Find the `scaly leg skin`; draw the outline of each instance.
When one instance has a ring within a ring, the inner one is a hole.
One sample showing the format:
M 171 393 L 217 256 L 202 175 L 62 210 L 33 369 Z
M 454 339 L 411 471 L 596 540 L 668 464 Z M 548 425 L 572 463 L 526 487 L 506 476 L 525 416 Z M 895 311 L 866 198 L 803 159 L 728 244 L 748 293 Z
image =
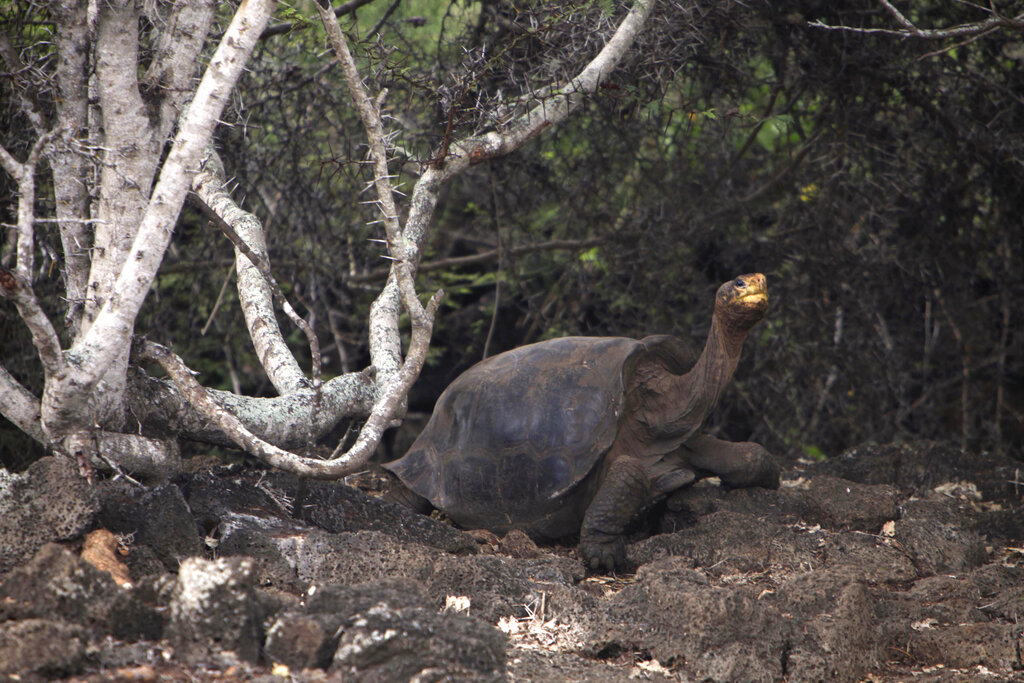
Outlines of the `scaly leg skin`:
M 738 488 L 756 486 L 773 489 L 779 488 L 779 468 L 770 454 L 763 446 L 753 442 L 728 442 L 705 435 L 698 435 L 684 443 L 685 459 L 692 467 L 709 472 L 719 477 L 725 485 Z
M 580 550 L 585 565 L 590 568 L 612 571 L 625 564 L 625 544 L 624 531 L 651 495 L 651 483 L 646 470 L 637 459 L 622 456 L 611 463 L 599 487 L 584 516 L 580 536 Z

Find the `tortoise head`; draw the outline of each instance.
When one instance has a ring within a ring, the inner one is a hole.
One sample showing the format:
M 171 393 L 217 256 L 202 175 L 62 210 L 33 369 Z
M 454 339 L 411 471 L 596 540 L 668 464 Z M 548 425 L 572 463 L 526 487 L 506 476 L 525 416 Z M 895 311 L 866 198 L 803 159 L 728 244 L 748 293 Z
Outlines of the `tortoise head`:
M 716 294 L 715 313 L 729 329 L 746 332 L 764 317 L 767 310 L 769 301 L 765 276 L 759 272 L 739 276 L 721 285 Z

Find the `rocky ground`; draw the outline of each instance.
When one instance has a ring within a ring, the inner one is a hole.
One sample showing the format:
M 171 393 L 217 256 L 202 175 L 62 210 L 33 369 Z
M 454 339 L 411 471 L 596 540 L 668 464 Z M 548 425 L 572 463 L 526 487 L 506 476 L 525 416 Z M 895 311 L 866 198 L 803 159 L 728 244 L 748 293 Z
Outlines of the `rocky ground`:
M 629 548 L 632 571 L 617 576 L 587 575 L 572 546 L 539 546 L 514 533 L 501 540 L 472 535 L 369 495 L 355 487 L 237 468 L 204 469 L 144 488 L 118 478 L 88 486 L 68 464 L 46 457 L 18 476 L 0 471 L 0 676 L 78 680 L 281 680 L 744 681 L 992 681 L 1024 679 L 1021 649 L 1024 609 L 1024 476 L 1019 462 L 982 454 L 961 454 L 948 444 L 922 443 L 860 447 L 819 464 L 789 463 L 781 490 L 726 490 L 705 481 L 667 501 Z

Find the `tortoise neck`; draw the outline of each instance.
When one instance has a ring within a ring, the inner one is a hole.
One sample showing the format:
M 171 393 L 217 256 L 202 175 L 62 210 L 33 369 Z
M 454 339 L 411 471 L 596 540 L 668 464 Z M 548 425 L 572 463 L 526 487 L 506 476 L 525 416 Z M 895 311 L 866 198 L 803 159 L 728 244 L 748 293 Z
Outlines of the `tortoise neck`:
M 698 360 L 691 370 L 680 379 L 688 385 L 690 399 L 695 402 L 688 411 L 695 419 L 702 423 L 717 405 L 723 390 L 734 374 L 746 335 L 746 331 L 739 332 L 728 327 L 716 314 L 713 318 L 705 346 Z

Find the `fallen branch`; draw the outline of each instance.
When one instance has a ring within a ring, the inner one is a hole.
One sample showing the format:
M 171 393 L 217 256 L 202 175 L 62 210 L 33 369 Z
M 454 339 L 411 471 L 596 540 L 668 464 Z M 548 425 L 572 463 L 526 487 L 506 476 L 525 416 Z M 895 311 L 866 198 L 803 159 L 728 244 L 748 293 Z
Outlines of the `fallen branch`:
M 315 406 L 316 396 L 312 388 L 300 389 L 286 395 L 270 397 L 249 397 L 234 392 L 206 388 L 207 392 L 217 403 L 237 417 L 247 429 L 262 439 L 284 449 L 298 449 L 316 442 L 331 432 L 345 419 L 365 419 L 373 409 L 377 395 L 374 369 L 370 367 L 363 371 L 344 374 L 323 383 L 319 408 Z M 130 430 L 150 434 L 176 437 L 237 448 L 237 443 L 188 402 L 188 397 L 170 380 L 153 378 L 137 370 L 129 374 L 128 413 L 136 424 Z M 136 362 L 146 361 L 136 345 Z

